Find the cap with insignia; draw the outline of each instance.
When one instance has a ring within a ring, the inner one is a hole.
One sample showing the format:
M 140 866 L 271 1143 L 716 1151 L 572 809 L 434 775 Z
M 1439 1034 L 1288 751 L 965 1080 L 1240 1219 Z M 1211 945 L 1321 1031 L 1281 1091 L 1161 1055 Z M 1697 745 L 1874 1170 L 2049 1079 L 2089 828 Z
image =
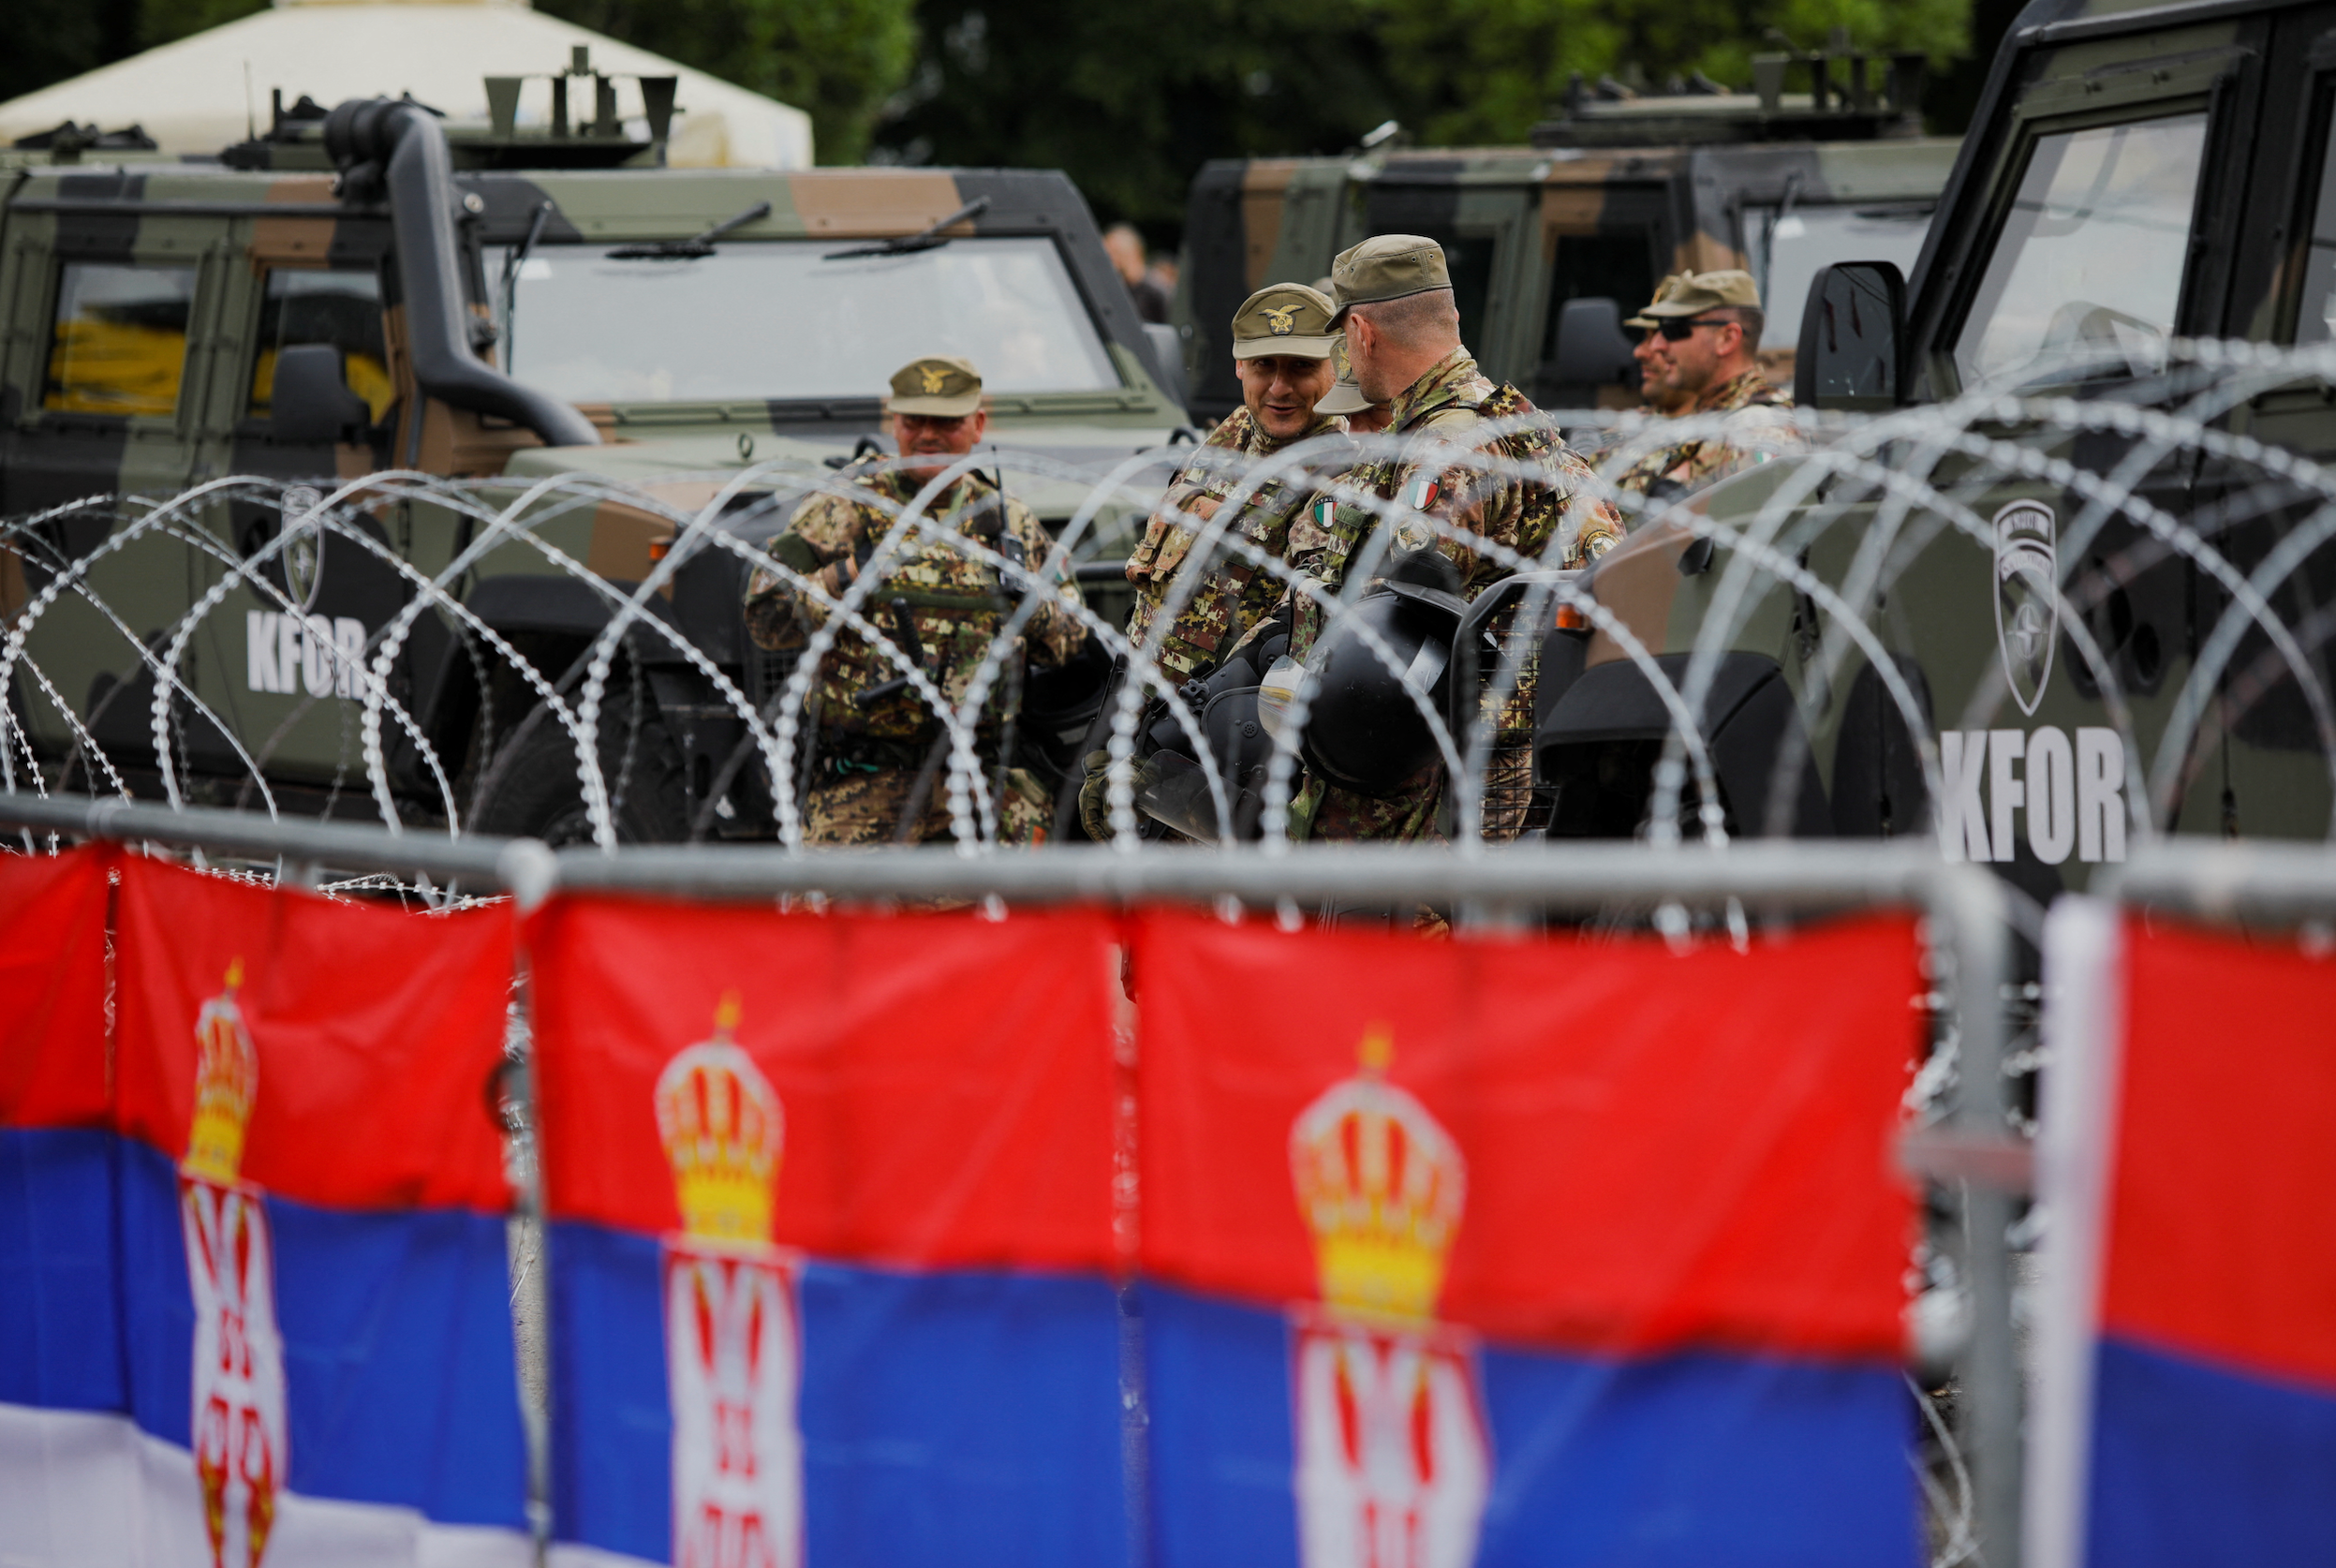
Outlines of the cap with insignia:
M 1237 310 L 1233 320 L 1234 352 L 1236 361 L 1282 355 L 1321 361 L 1331 356 L 1330 322 L 1332 301 L 1317 290 L 1299 283 L 1272 284 L 1251 295 Z
M 1414 235 L 1383 235 L 1367 239 L 1337 256 L 1331 272 L 1335 287 L 1336 322 L 1350 306 L 1391 301 L 1452 287 L 1442 246 L 1431 239 Z
M 1355 378 L 1348 353 L 1345 335 L 1341 333 L 1333 341 L 1332 359 L 1338 377 L 1330 392 L 1315 405 L 1315 412 L 1326 415 L 1344 415 L 1364 412 L 1374 406 L 1362 393 Z
M 928 356 L 912 361 L 891 377 L 888 408 L 891 413 L 940 418 L 963 417 L 979 411 L 983 403 L 983 381 L 971 362 L 957 356 Z
M 1726 270 L 1708 273 L 1673 274 L 1658 286 L 1655 297 L 1639 314 L 1623 324 L 1640 330 L 1652 328 L 1660 319 L 1691 318 L 1713 309 L 1735 306 L 1759 309 L 1761 304 L 1757 288 L 1750 274 L 1741 270 Z
M 1650 329 L 1656 324 L 1649 315 L 1656 306 L 1663 303 L 1679 285 L 1693 274 L 1667 274 L 1656 285 L 1651 303 L 1642 309 L 1641 313 L 1621 323 L 1627 328 L 1641 331 Z

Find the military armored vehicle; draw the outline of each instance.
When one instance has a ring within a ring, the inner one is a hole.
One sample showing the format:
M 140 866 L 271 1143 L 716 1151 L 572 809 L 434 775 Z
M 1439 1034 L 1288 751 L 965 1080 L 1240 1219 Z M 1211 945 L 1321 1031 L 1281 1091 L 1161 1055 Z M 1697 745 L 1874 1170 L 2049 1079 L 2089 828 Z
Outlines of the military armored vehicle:
M 1864 469 L 1830 453 L 1768 463 L 1702 494 L 1690 515 L 1653 520 L 1597 565 L 1592 597 L 1683 682 L 1701 649 L 1702 725 L 1728 823 L 1737 832 L 1864 836 L 1937 832 L 1949 857 L 1988 861 L 2040 900 L 2085 881 L 2143 832 L 2325 836 L 2331 807 L 2327 652 L 2333 560 L 2311 531 L 2326 501 L 2314 469 L 2336 445 L 2328 368 L 2266 353 L 2328 343 L 2336 253 L 2336 7 L 2197 0 L 2135 9 L 2092 0 L 2033 0 L 2008 35 L 1910 280 L 1887 261 L 1841 261 L 1812 280 L 1802 318 L 1797 383 L 1803 405 L 1881 415 L 1863 434 Z M 1580 670 L 1577 679 L 1545 679 L 1537 753 L 1560 835 L 1632 834 L 1655 811 L 1651 765 L 1670 731 L 1652 675 L 1603 633 L 1552 632 L 1542 668 Z
M 814 474 L 881 449 L 879 395 L 898 365 L 930 351 L 965 353 L 985 371 L 998 447 L 1087 465 L 1162 444 L 1187 419 L 1074 187 L 1058 172 L 993 170 L 685 170 L 658 167 L 673 84 L 614 82 L 581 61 L 552 77 L 557 112 L 549 126 L 518 123 L 519 78 L 489 82 L 495 124 L 450 128 L 411 102 L 280 106 L 267 133 L 211 162 L 140 161 L 78 140 L 0 162 L 0 627 L 71 572 L 11 660 L 10 710 L 50 788 L 152 791 L 164 770 L 191 800 L 444 822 L 459 799 L 466 825 L 572 837 L 583 819 L 575 754 L 521 663 L 573 689 L 581 656 L 664 554 L 675 523 L 589 486 L 626 481 L 687 516 L 749 466 L 794 456 Z M 677 637 L 627 636 L 601 720 L 624 836 L 769 830 L 769 802 L 751 803 L 744 723 L 713 673 L 766 703 L 780 673 L 744 636 L 739 555 L 711 549 L 681 565 L 650 606 Z M 351 672 L 419 591 L 477 543 L 481 518 L 430 489 L 432 480 L 465 480 L 488 509 L 521 501 L 525 535 L 469 562 L 450 590 L 463 610 L 414 618 L 387 683 L 400 715 L 380 727 L 390 804 L 368 788 Z M 761 540 L 784 524 L 792 497 L 766 475 L 732 498 L 725 527 Z M 319 528 L 279 541 L 324 490 L 375 474 L 404 477 L 354 496 L 342 520 L 372 543 Z M 166 726 L 152 722 L 157 655 L 196 608 Z M 275 479 L 274 494 L 219 485 L 124 543 L 124 531 L 156 504 L 231 475 Z M 1017 496 L 1059 525 L 1088 487 L 1009 477 Z M 232 580 L 241 564 L 264 557 L 259 583 Z
M 1636 367 L 1618 322 L 1649 300 L 1666 274 L 1742 267 L 1752 273 L 1769 307 L 1764 361 L 1775 379 L 1789 381 L 1801 298 L 1817 268 L 1831 260 L 1881 256 L 1911 265 L 1956 155 L 1954 140 L 1922 138 L 1910 109 L 1920 88 L 1913 62 L 1897 62 L 1885 85 L 1869 93 L 1862 56 L 1807 55 L 1764 65 L 1761 94 L 1709 94 L 1605 101 L 1576 94 L 1565 116 L 1538 127 L 1532 147 L 1399 151 L 1395 135 L 1351 156 L 1211 161 L 1196 175 L 1190 200 L 1176 315 L 1195 414 L 1219 419 L 1240 400 L 1229 353 L 1229 322 L 1242 299 L 1268 282 L 1320 280 L 1339 250 L 1373 234 L 1411 231 L 1439 240 L 1449 260 L 1465 341 L 1487 371 L 1549 408 L 1634 406 Z M 1812 92 L 1783 93 L 1785 66 L 1806 76 Z M 1841 75 L 1838 92 L 1814 91 Z

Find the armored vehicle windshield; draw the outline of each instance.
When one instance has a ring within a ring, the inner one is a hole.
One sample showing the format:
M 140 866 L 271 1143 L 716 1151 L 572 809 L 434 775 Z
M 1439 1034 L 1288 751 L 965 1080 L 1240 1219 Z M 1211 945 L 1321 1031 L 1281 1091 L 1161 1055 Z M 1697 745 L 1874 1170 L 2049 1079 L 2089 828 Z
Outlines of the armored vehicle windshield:
M 986 389 L 1014 395 L 1119 391 L 1121 378 L 1053 242 L 1042 238 L 981 237 L 908 254 L 875 256 L 837 250 L 834 241 L 727 243 L 712 254 L 689 258 L 627 257 L 592 244 L 540 245 L 520 264 L 504 328 L 510 369 L 530 383 L 576 404 L 867 396 L 906 362 L 933 352 L 965 356 L 982 367 Z M 512 247 L 501 247 L 487 257 L 489 274 L 499 274 Z
M 971 360 L 986 383 L 983 480 L 1057 530 L 1078 519 L 1065 563 L 998 557 L 1015 591 L 1090 582 L 1102 599 L 1163 475 L 1144 476 L 1083 512 L 1091 472 L 1160 466 L 1185 414 L 1076 190 L 1058 171 L 1005 170 L 674 170 L 621 135 L 447 126 L 421 106 L 381 98 L 293 115 L 214 162 L 16 154 L 0 186 L 0 616 L 15 636 L 0 653 L 0 773 L 26 759 L 57 785 L 571 838 L 594 819 L 619 837 L 772 833 L 790 778 L 763 754 L 793 657 L 751 645 L 743 617 L 748 561 L 814 491 L 890 450 L 882 399 L 902 364 L 940 354 Z M 1016 697 L 1018 746 L 1052 788 L 1110 663 L 1100 642 Z M 623 688 L 600 712 L 612 786 L 586 788 L 596 752 L 572 699 L 596 665 Z

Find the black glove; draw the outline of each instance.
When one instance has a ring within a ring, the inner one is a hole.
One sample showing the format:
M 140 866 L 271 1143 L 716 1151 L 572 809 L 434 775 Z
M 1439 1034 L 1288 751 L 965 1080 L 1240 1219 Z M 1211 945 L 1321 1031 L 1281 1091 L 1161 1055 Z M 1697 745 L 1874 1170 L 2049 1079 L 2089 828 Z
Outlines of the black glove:
M 1114 838 L 1110 820 L 1108 770 L 1112 754 L 1107 749 L 1088 752 L 1084 759 L 1085 777 L 1079 794 L 1080 822 L 1090 839 L 1099 843 L 1108 843 Z M 1149 759 L 1131 760 L 1131 797 L 1158 782 L 1158 768 Z

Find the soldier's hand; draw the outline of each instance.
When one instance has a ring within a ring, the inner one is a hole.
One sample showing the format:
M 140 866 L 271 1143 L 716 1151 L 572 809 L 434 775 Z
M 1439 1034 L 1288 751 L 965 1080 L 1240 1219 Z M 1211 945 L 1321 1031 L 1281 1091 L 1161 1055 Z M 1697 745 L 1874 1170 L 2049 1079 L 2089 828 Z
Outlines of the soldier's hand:
M 1080 822 L 1091 840 L 1106 844 L 1114 838 L 1110 819 L 1108 773 L 1111 758 L 1109 750 L 1098 750 L 1087 753 L 1084 759 L 1085 776 L 1079 797 Z M 1138 793 L 1157 780 L 1158 769 L 1147 760 L 1133 760 L 1131 763 L 1131 794 Z

